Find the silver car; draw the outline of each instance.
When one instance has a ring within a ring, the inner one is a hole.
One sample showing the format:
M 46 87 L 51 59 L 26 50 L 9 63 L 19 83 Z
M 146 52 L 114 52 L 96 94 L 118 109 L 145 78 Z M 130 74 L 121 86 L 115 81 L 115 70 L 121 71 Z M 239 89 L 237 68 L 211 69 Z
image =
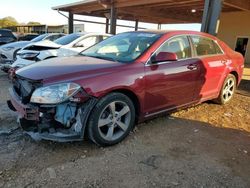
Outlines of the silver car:
M 0 46 L 0 64 L 1 68 L 4 72 L 8 72 L 10 64 L 12 64 L 16 57 L 17 52 L 24 47 L 29 44 L 45 40 L 48 40 L 53 41 L 63 36 L 65 36 L 65 34 L 61 33 L 52 33 L 50 34 L 46 33 L 48 34 L 43 34 L 37 37 L 30 41 L 20 41 L 7 44 Z

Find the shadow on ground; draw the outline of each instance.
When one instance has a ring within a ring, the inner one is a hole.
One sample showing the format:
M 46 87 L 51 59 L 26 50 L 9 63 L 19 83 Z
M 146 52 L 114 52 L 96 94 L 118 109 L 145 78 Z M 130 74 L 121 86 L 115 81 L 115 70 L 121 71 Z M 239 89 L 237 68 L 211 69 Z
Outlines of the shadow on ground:
M 1 168 L 0 181 L 0 185 L 16 187 L 34 186 L 85 187 L 185 187 L 249 187 L 250 161 L 250 136 L 248 132 L 236 130 L 220 128 L 216 128 L 207 123 L 180 118 L 166 117 L 161 117 L 143 124 L 138 125 L 134 132 L 123 142 L 115 146 L 107 148 L 99 148 L 92 144 L 86 141 L 82 142 L 62 144 L 44 141 L 42 142 L 35 142 L 25 135 L 19 130 L 8 136 L 0 136 L 0 164 Z
M 250 88 L 249 80 L 242 80 L 239 89 L 239 93 L 229 105 L 221 106 L 207 103 L 179 112 L 179 117 L 166 116 L 138 125 L 133 133 L 123 142 L 115 146 L 107 148 L 100 148 L 86 141 L 66 144 L 45 141 L 36 142 L 24 135 L 20 129 L 16 129 L 16 117 L 7 108 L 5 102 L 8 97 L 7 89 L 10 85 L 5 76 L 0 75 L 0 112 L 0 127 L 13 127 L 13 133 L 0 135 L 0 187 L 124 187 L 207 187 L 250 187 L 250 133 L 245 131 L 215 127 L 217 126 L 228 127 L 248 130 L 249 116 L 249 97 L 245 96 L 249 94 Z
M 250 80 L 243 79 L 241 82 L 237 91 L 237 93 L 248 96 L 250 97 Z

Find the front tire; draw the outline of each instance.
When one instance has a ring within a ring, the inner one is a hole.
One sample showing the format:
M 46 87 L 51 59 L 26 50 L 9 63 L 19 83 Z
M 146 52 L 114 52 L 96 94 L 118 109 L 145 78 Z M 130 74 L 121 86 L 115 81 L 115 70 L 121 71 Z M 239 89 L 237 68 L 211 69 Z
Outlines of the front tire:
M 234 75 L 230 74 L 229 74 L 225 80 L 221 89 L 219 97 L 215 100 L 216 103 L 221 104 L 222 104 L 222 105 L 227 103 L 230 102 L 233 97 L 235 93 L 236 87 L 236 79 Z
M 133 129 L 135 121 L 135 108 L 130 98 L 123 94 L 119 93 L 112 93 L 100 99 L 100 100 L 94 108 L 89 118 L 88 129 L 88 135 L 90 139 L 95 143 L 100 146 L 109 146 L 114 145 L 122 141 L 130 132 Z

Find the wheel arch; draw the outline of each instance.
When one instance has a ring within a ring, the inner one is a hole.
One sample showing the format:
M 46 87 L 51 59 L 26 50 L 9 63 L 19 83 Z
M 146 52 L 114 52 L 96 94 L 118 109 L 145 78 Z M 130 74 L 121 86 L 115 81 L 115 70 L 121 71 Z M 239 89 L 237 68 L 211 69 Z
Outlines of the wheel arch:
M 110 90 L 104 94 L 103 95 L 95 96 L 97 100 L 98 100 L 112 93 L 119 93 L 123 94 L 128 97 L 133 102 L 135 109 L 135 124 L 137 124 L 140 120 L 140 115 L 142 110 L 141 107 L 142 105 L 140 101 L 138 96 L 132 91 L 130 89 L 124 88 L 112 88 L 114 89 Z M 85 130 L 88 125 L 86 123 L 86 125 L 83 129 L 83 135 L 86 139 L 87 134 L 87 130 L 86 132 Z M 87 123 L 89 120 L 89 116 L 91 115 L 88 115 L 87 119 Z M 93 110 L 92 108 L 91 110 Z
M 96 101 L 96 102 L 93 106 L 93 107 L 97 105 L 98 101 L 102 99 L 103 97 L 114 94 L 122 94 L 129 98 L 132 102 L 134 104 L 135 110 L 135 123 L 132 125 L 135 126 L 138 122 L 139 118 L 141 109 L 140 108 L 141 104 L 140 106 L 139 98 L 134 92 L 128 89 L 121 88 L 117 88 L 117 89 L 110 90 L 110 91 L 105 93 L 104 95 L 100 95 L 99 97 L 95 97 Z M 89 125 L 91 114 L 88 114 L 87 118 L 87 122 L 89 123 L 86 123 L 82 130 L 83 134 L 82 133 L 83 138 L 87 138 L 87 137 L 95 143 L 99 145 L 94 138 L 92 133 L 89 130 L 88 132 L 89 128 L 90 124 Z M 90 110 L 90 111 L 91 112 L 93 109 Z
M 141 106 L 140 101 L 137 95 L 132 91 L 128 89 L 115 89 L 109 92 L 110 93 L 121 93 L 125 95 L 130 98 L 134 105 L 136 114 L 136 121 L 138 121 L 138 117 L 140 116 L 141 110 Z
M 20 48 L 19 48 L 15 50 L 13 54 L 13 59 L 16 58 L 18 51 L 22 49 Z
M 231 74 L 235 76 L 237 85 L 239 84 L 239 76 L 237 72 L 237 71 L 234 70 L 234 71 L 229 72 L 229 74 Z

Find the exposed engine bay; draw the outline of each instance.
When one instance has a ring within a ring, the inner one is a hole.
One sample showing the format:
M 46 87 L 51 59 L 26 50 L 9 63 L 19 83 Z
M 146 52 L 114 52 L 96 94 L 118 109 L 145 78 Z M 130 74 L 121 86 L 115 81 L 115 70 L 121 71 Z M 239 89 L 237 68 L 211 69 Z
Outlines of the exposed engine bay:
M 22 118 L 20 120 L 20 124 L 23 129 L 34 139 L 38 140 L 43 139 L 57 141 L 61 142 L 74 141 L 82 140 L 84 136 L 85 127 L 87 122 L 87 118 L 89 114 L 96 102 L 96 99 L 90 99 L 85 104 L 79 105 L 72 103 L 71 102 L 52 107 L 46 106 L 40 106 L 39 111 L 39 121 L 28 121 Z
M 30 102 L 32 93 L 33 93 L 37 87 L 41 87 L 41 83 L 28 80 L 20 78 L 15 78 L 13 81 L 13 89 L 10 89 L 11 97 L 11 101 L 8 101 L 8 107 L 14 111 L 24 112 L 19 115 L 18 120 L 23 130 L 27 133 L 34 139 L 38 140 L 43 139 L 57 141 L 62 142 L 82 140 L 84 136 L 85 128 L 89 114 L 96 103 L 97 99 L 93 97 L 89 96 L 81 89 L 67 100 L 61 103 L 55 104 L 35 104 Z

